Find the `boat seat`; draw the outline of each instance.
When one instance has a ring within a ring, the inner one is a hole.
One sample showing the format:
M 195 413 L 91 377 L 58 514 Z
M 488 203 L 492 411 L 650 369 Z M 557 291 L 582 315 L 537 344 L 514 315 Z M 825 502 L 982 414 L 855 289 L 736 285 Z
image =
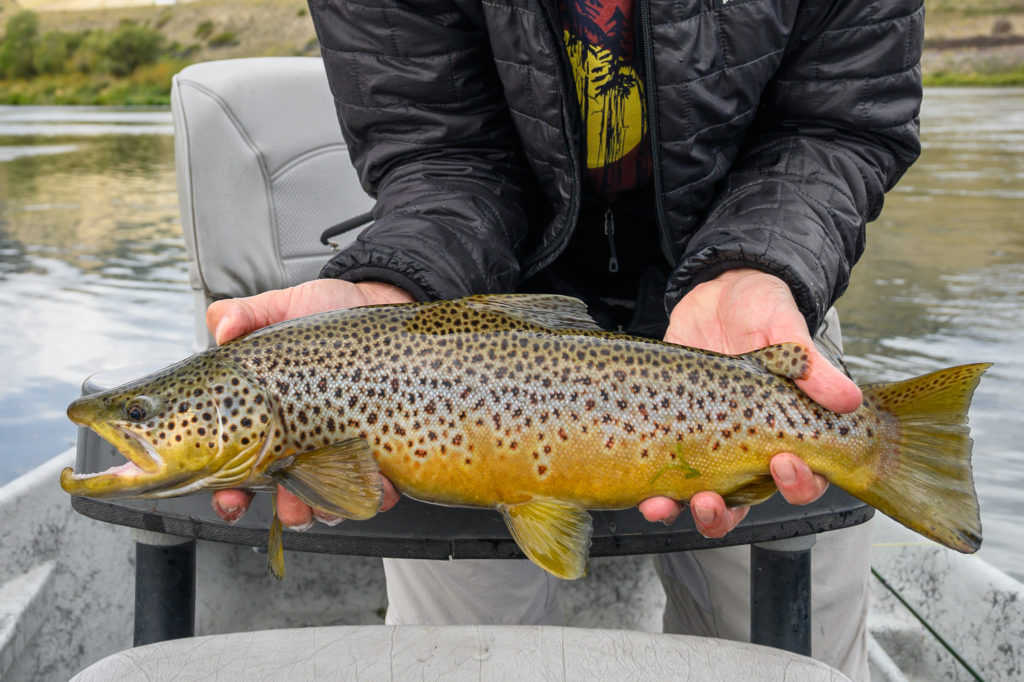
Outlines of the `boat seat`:
M 790 682 L 838 682 L 850 679 L 822 662 L 782 650 L 752 644 L 708 638 L 632 631 L 542 626 L 401 626 L 373 625 L 316 627 L 227 634 L 171 640 L 123 651 L 102 659 L 75 676 L 72 682 L 153 682 L 208 679 L 322 679 L 567 680 L 648 680 L 683 679 L 717 682 L 779 680 Z
M 375 202 L 362 190 L 342 136 L 321 58 L 275 57 L 224 60 L 190 65 L 174 76 L 171 96 L 175 138 L 175 161 L 182 226 L 188 254 L 190 284 L 195 297 L 196 327 L 195 351 L 212 344 L 205 326 L 205 309 L 211 301 L 290 286 L 315 278 L 332 253 L 318 238 L 326 228 L 370 210 Z M 355 238 L 357 230 L 336 239 L 341 247 Z

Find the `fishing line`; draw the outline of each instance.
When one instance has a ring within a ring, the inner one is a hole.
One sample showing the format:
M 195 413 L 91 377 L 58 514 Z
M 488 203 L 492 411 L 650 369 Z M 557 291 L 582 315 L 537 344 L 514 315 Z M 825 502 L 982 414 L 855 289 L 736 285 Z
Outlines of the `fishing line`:
M 880 582 L 899 602 L 905 606 L 908 610 L 926 629 L 936 640 L 943 647 L 960 663 L 973 678 L 979 682 L 985 682 L 984 678 L 954 650 L 952 646 L 933 628 L 926 621 L 898 592 L 893 586 L 889 584 L 873 566 L 870 571 Z

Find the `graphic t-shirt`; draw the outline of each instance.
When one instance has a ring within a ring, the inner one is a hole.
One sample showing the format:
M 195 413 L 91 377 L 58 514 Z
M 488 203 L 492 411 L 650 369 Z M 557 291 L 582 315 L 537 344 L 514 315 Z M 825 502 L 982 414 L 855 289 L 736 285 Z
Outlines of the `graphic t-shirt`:
M 561 0 L 559 8 L 564 40 L 572 69 L 585 132 L 586 165 L 591 189 L 610 203 L 621 192 L 644 184 L 651 178 L 651 156 L 647 130 L 645 97 L 634 43 L 634 0 Z

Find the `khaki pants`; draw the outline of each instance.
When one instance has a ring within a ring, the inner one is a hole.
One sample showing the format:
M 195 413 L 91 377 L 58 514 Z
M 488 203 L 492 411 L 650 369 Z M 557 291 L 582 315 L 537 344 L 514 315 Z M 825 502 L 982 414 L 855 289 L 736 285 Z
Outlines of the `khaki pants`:
M 389 605 L 385 621 L 390 624 L 561 624 L 562 616 L 557 594 L 557 580 L 528 561 L 490 560 L 441 561 L 384 559 Z M 812 551 L 812 655 L 858 681 L 868 679 L 866 629 L 869 592 L 871 523 L 819 535 Z M 749 641 L 749 546 L 657 555 L 654 562 L 667 596 L 663 622 L 665 632 Z M 828 357 L 839 358 L 842 352 L 837 315 L 831 309 L 815 340 Z
M 445 561 L 384 559 L 389 604 L 386 617 L 387 624 L 563 624 L 557 593 L 557 580 L 528 561 L 502 560 L 477 560 Z M 866 626 L 869 594 L 869 559 L 873 524 L 869 522 L 856 527 L 819 534 L 812 552 L 812 655 L 857 681 L 868 680 Z M 667 595 L 663 618 L 664 632 L 749 641 L 749 546 L 656 555 L 653 561 Z

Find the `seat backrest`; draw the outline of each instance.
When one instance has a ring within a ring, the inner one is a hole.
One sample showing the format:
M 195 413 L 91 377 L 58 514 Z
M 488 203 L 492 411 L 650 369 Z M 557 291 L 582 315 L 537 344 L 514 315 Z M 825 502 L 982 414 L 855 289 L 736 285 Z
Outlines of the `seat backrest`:
M 211 342 L 205 327 L 205 310 L 210 301 L 284 287 L 315 278 L 332 251 L 318 242 L 323 229 L 371 209 L 374 201 L 362 191 L 343 141 L 321 58 L 237 58 L 191 65 L 174 76 L 171 94 L 177 182 L 182 225 L 189 258 L 190 281 L 196 301 L 196 348 L 206 347 Z M 355 238 L 355 231 L 334 240 L 343 245 Z

